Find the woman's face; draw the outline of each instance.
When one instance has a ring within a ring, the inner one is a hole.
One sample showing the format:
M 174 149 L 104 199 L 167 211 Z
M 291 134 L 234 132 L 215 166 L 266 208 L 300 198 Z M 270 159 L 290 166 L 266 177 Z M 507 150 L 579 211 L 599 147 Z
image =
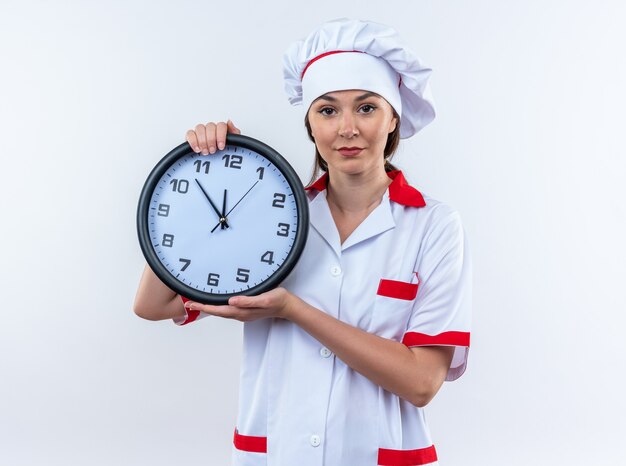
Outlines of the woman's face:
M 328 165 L 329 171 L 339 170 L 348 174 L 355 174 L 384 167 L 384 150 L 389 134 L 396 128 L 397 120 L 393 115 L 393 109 L 387 101 L 376 93 L 360 90 L 346 90 L 327 93 L 315 100 L 308 111 L 308 118 L 314 140 L 319 152 Z

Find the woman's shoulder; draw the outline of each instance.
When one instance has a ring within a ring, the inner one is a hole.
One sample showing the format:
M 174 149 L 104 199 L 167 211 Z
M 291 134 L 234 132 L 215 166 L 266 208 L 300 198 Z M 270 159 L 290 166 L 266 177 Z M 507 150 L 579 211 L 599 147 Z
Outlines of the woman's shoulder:
M 425 211 L 430 215 L 438 219 L 448 218 L 454 216 L 460 215 L 458 211 L 454 206 L 447 202 L 432 197 L 422 192 L 423 197 L 425 202 Z
M 449 203 L 432 197 L 421 191 L 420 192 L 424 200 L 424 206 L 416 209 L 410 209 L 414 217 L 415 227 L 419 224 L 419 228 L 425 236 L 442 234 L 445 231 L 451 233 L 455 231 L 459 232 L 463 229 L 461 216 L 459 210 Z
M 428 196 L 424 196 L 426 205 L 422 212 L 421 227 L 421 237 L 425 248 L 437 250 L 448 250 L 466 242 L 466 234 L 461 217 L 460 212 L 450 204 Z

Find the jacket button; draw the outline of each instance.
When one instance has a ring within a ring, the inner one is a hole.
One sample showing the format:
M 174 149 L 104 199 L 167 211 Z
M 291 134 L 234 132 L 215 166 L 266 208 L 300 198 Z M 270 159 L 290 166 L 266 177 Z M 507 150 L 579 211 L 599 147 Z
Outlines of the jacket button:
M 331 356 L 333 354 L 328 348 L 324 347 L 323 346 L 320 350 L 320 354 L 323 358 L 327 358 Z
M 321 441 L 320 437 L 317 435 L 312 435 L 310 438 L 310 442 L 313 447 L 316 447 L 320 445 Z
M 338 266 L 334 266 L 330 268 L 330 272 L 332 276 L 339 276 L 341 273 L 341 268 Z

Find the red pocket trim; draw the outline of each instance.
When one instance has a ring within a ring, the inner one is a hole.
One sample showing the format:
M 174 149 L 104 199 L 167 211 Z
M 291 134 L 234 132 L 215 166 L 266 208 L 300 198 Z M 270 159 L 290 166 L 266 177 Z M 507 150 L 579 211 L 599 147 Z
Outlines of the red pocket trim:
M 377 292 L 378 295 L 394 298 L 405 300 L 412 300 L 416 297 L 419 285 L 419 283 L 411 284 L 411 283 L 385 279 L 381 279 L 379 285 Z
M 242 435 L 238 433 L 237 429 L 235 429 L 233 443 L 236 449 L 243 451 L 259 453 L 267 453 L 267 437 L 262 437 L 248 436 Z
M 378 465 L 387 466 L 412 466 L 423 465 L 435 462 L 438 460 L 434 445 L 425 448 L 412 450 L 402 450 L 380 449 L 378 451 Z

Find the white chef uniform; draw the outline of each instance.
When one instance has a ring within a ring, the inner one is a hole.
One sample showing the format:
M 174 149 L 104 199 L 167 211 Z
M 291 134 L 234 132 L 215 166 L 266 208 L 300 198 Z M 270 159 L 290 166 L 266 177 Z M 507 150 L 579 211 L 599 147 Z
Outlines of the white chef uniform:
M 471 301 L 471 268 L 467 240 L 458 213 L 447 205 L 425 196 L 406 183 L 401 171 L 387 173 L 393 180 L 380 203 L 342 244 L 326 200 L 327 174 L 308 188 L 311 226 L 306 246 L 298 264 L 282 285 L 311 305 L 344 322 L 380 336 L 402 342 L 408 346 L 435 345 L 455 346 L 455 352 L 446 380 L 456 380 L 465 370 L 469 344 Z M 344 466 L 437 464 L 437 455 L 426 424 L 423 410 L 385 390 L 353 370 L 297 325 L 282 319 L 263 319 L 244 323 L 244 348 L 240 385 L 239 411 L 233 446 L 233 466 Z M 177 323 L 186 324 L 206 315 L 189 310 L 187 318 Z

